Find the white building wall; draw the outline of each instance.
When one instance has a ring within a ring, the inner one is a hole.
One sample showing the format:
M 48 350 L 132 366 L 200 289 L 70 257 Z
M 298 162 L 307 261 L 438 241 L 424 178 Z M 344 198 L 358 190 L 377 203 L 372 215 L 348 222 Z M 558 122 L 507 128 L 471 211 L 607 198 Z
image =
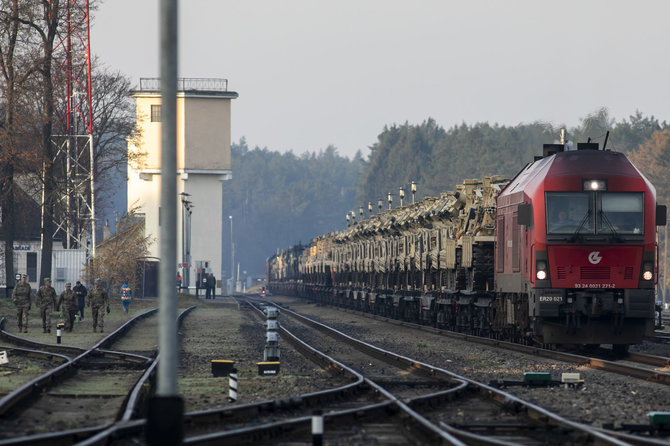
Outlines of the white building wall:
M 77 280 L 81 280 L 83 284 L 82 273 L 86 264 L 86 249 L 72 249 L 68 250 L 62 249 L 54 249 L 52 256 L 52 274 L 51 272 L 52 285 L 58 293 L 65 290 L 65 283 L 69 282 L 74 286 Z M 41 256 L 41 251 L 38 255 Z
M 48 275 L 52 280 L 52 285 L 56 290 L 59 293 L 65 289 L 64 284 L 70 281 L 73 285 L 77 280 L 81 280 L 84 267 L 86 263 L 86 249 L 73 249 L 67 250 L 63 249 L 61 244 L 57 241 L 52 252 L 52 272 Z M 36 273 L 29 276 L 29 282 L 32 288 L 36 290 L 41 284 L 38 283 L 41 272 L 41 266 L 40 262 L 42 254 L 39 241 L 34 241 L 30 242 L 15 242 L 14 247 L 14 269 L 16 274 L 28 274 L 27 262 L 29 253 L 36 255 Z M 0 287 L 4 288 L 7 284 L 7 280 L 4 276 L 4 267 L 0 271 Z M 10 281 L 10 285 L 13 286 L 15 280 L 13 277 Z M 0 249 L 4 249 L 4 242 L 0 242 Z
M 128 171 L 127 189 L 128 199 L 128 209 L 138 208 L 139 213 L 144 214 L 145 220 L 145 233 L 155 238 L 149 247 L 149 256 L 160 257 L 158 239 L 161 176 L 157 174 L 146 174 L 134 169 L 129 166 Z
M 213 273 L 218 281 L 222 265 L 221 253 L 222 239 L 222 181 L 224 177 L 220 175 L 198 174 L 181 174 L 180 186 L 179 190 L 190 194 L 189 199 L 193 205 L 191 220 L 191 261 L 189 276 L 191 280 L 191 286 L 195 286 L 196 268 L 199 261 L 208 261 L 207 272 Z M 178 206 L 180 214 L 178 219 L 179 225 L 178 240 L 181 241 L 181 202 Z M 181 260 L 181 249 L 179 249 L 178 256 Z
M 190 263 L 188 267 L 189 286 L 193 292 L 195 287 L 198 262 L 207 262 L 206 272 L 213 273 L 219 281 L 222 265 L 222 181 L 231 179 L 230 129 L 231 113 L 231 100 L 238 97 L 237 93 L 224 90 L 209 91 L 204 84 L 195 79 L 195 88 L 177 93 L 177 193 L 188 193 L 187 198 L 192 204 L 190 240 L 191 244 Z M 161 170 L 160 155 L 161 121 L 151 120 L 151 111 L 161 104 L 160 91 L 140 90 L 133 93 L 136 103 L 138 126 L 143 130 L 139 148 L 130 143 L 128 149 L 130 154 L 143 154 L 135 164 L 128 163 L 128 208 L 139 206 L 139 212 L 144 213 L 146 234 L 158 238 L 160 230 L 159 223 L 166 215 L 159 215 Z M 182 197 L 178 195 L 176 215 L 177 229 L 177 257 L 174 261 L 175 277 L 179 270 L 185 280 L 187 275 L 183 267 L 183 214 Z M 150 248 L 150 256 L 160 257 L 160 247 L 157 240 Z

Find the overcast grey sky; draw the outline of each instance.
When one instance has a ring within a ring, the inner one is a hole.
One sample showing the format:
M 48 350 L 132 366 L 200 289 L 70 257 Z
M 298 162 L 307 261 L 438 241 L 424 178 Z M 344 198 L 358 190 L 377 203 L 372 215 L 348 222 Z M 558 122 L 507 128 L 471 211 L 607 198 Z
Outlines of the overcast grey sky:
M 180 77 L 217 77 L 229 79 L 229 89 L 240 93 L 233 102 L 232 141 L 244 136 L 250 146 L 300 153 L 320 150 L 332 144 L 344 155 L 351 156 L 360 149 L 365 156 L 385 124 L 421 122 L 431 116 L 443 127 L 484 121 L 509 125 L 540 120 L 571 126 L 598 107 L 605 106 L 616 119 L 626 118 L 636 110 L 670 121 L 670 24 L 670 0 L 565 0 L 557 1 L 523 0 L 402 1 L 398 0 L 239 0 L 181 0 L 180 5 Z M 94 19 L 91 37 L 92 51 L 111 67 L 128 74 L 136 85 L 141 77 L 158 77 L 158 0 L 105 0 Z

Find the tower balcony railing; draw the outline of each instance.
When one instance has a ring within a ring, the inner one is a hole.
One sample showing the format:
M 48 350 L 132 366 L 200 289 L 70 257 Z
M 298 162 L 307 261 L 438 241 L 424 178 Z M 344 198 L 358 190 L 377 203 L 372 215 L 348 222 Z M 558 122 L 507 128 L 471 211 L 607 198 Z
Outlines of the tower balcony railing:
M 214 91 L 227 92 L 228 80 L 220 78 L 177 78 L 177 91 Z M 161 78 L 140 78 L 140 86 L 139 91 L 161 91 Z

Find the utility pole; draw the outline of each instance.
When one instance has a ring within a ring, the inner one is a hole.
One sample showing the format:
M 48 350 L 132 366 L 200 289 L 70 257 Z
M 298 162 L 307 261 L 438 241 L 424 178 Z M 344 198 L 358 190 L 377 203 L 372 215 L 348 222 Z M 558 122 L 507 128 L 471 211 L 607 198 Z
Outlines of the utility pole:
M 176 152 L 177 140 L 176 130 L 178 45 L 177 23 L 178 11 L 176 0 L 160 0 L 160 41 L 161 98 L 161 187 L 160 200 L 163 223 L 160 228 L 159 309 L 159 354 L 156 396 L 149 400 L 147 417 L 146 440 L 149 445 L 181 445 L 183 440 L 183 400 L 177 393 L 178 340 L 177 335 L 177 298 L 174 286 L 174 263 L 176 259 L 176 248 L 177 156 Z

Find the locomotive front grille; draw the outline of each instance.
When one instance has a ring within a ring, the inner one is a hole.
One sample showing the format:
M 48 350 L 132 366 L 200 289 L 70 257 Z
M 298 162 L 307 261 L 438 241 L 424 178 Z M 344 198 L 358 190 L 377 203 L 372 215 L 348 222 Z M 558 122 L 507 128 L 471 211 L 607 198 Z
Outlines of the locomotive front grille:
M 567 277 L 566 267 L 560 266 L 558 267 L 557 268 L 557 279 L 566 279 Z
M 626 267 L 624 273 L 624 279 L 629 280 L 633 278 L 633 267 L 629 267 Z
M 585 266 L 581 267 L 580 274 L 580 279 L 610 279 L 610 268 L 608 267 Z

